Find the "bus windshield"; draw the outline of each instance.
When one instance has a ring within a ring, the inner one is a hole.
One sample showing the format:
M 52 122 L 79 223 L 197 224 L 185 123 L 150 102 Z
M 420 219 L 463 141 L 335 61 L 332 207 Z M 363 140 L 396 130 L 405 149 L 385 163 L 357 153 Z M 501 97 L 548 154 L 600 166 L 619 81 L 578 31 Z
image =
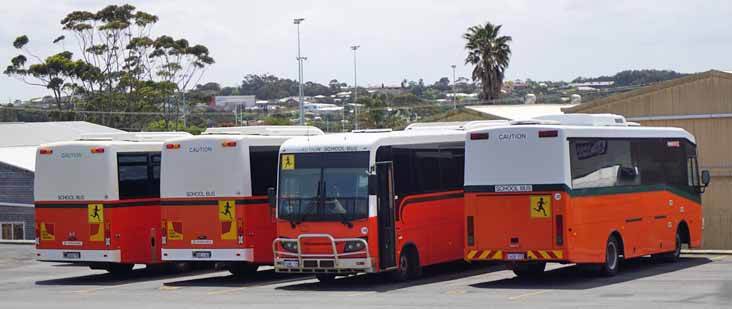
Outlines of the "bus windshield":
M 345 222 L 368 217 L 368 172 L 369 152 L 340 152 L 338 153 L 317 153 L 283 154 L 281 158 L 278 208 L 278 217 L 296 223 L 307 221 L 340 221 Z

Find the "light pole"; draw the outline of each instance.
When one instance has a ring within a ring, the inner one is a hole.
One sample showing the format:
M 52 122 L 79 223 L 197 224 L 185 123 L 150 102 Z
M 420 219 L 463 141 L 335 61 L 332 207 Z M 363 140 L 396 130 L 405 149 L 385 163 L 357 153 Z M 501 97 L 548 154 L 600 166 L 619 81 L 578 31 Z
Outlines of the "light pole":
M 451 65 L 453 73 L 453 81 L 452 86 L 453 94 L 452 99 L 454 107 L 455 110 L 456 108 L 456 86 L 455 73 L 456 65 L 452 64 L 454 65 Z
M 358 113 L 357 92 L 357 83 L 356 54 L 357 49 L 360 48 L 360 45 L 354 45 L 349 47 L 353 50 L 354 70 L 354 89 L 353 91 L 355 115 L 354 120 L 354 127 L 357 131 L 358 127 Z
M 297 59 L 298 63 L 299 83 L 299 124 L 304 126 L 304 108 L 303 87 L 303 60 L 306 60 L 307 58 L 301 56 L 300 37 L 300 26 L 301 22 L 305 20 L 304 18 L 295 18 L 293 22 L 297 25 L 298 50 L 298 54 Z

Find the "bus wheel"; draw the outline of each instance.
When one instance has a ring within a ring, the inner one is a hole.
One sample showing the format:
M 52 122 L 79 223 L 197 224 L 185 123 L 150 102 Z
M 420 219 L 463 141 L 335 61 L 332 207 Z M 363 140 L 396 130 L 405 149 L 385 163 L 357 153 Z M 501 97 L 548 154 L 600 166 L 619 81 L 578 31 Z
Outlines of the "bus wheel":
M 134 264 L 111 263 L 104 268 L 104 269 L 108 272 L 113 275 L 122 275 L 129 274 L 133 270 Z
M 333 274 L 316 274 L 316 278 L 322 283 L 327 283 L 331 282 L 335 280 L 335 275 Z
M 664 262 L 676 262 L 680 259 L 682 243 L 680 232 L 678 229 L 676 234 L 675 241 L 675 247 L 674 251 L 666 253 L 655 255 L 653 256 L 656 258 Z
M 228 270 L 233 275 L 238 277 L 243 276 L 253 275 L 257 272 L 259 265 L 252 263 L 247 262 L 244 262 L 240 263 L 236 263 L 230 266 Z
M 417 255 L 417 251 L 412 247 L 408 247 L 403 249 L 399 259 L 399 267 L 395 270 L 390 273 L 390 276 L 393 281 L 400 282 L 406 281 L 412 279 L 418 278 L 421 274 L 421 268 L 419 264 L 419 259 Z
M 619 267 L 619 243 L 616 237 L 613 235 L 608 238 L 606 245 L 605 263 L 601 265 L 601 274 L 605 276 L 613 276 L 617 274 Z
M 546 262 L 525 262 L 521 263 L 515 263 L 510 266 L 516 276 L 521 277 L 532 277 L 537 276 L 543 273 L 545 269 Z

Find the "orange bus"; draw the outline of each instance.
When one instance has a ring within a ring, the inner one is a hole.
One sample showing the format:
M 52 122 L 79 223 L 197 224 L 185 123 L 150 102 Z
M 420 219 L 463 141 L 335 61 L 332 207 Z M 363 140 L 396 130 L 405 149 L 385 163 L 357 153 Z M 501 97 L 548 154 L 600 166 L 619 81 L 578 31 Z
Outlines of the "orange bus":
M 405 280 L 420 276 L 422 266 L 463 259 L 463 205 L 464 129 L 471 124 L 412 125 L 406 131 L 367 130 L 305 138 L 294 138 L 284 143 L 280 150 L 279 181 L 277 197 L 277 238 L 273 243 L 275 271 L 286 273 L 312 273 L 321 281 L 333 280 L 336 276 L 390 271 L 394 280 Z
M 167 261 L 183 261 L 215 265 L 219 268 L 224 268 L 238 276 L 256 271 L 259 265 L 272 265 L 271 243 L 275 237 L 274 209 L 270 209 L 267 199 L 267 190 L 276 186 L 277 161 L 280 144 L 294 136 L 323 135 L 322 131 L 315 127 L 299 126 L 253 126 L 246 127 L 209 128 L 202 135 L 170 140 L 164 145 L 161 177 L 162 217 L 162 260 Z
M 188 133 L 166 133 L 132 133 L 89 135 L 77 141 L 53 143 L 40 146 L 37 154 L 34 184 L 35 206 L 36 259 L 41 261 L 68 262 L 87 265 L 94 269 L 104 269 L 112 273 L 128 273 L 135 264 L 160 264 L 160 209 L 159 204 L 160 176 L 160 152 L 164 139 L 189 135 Z
M 620 260 L 650 255 L 669 261 L 678 260 L 682 244 L 694 247 L 701 246 L 702 228 L 702 210 L 700 196 L 709 181 L 709 174 L 706 170 L 699 175 L 695 140 L 691 134 L 679 128 L 642 127 L 625 121 L 622 116 L 573 114 L 543 117 L 509 126 L 474 130 L 467 134 L 466 148 L 465 211 L 466 228 L 465 259 L 469 261 L 486 260 L 506 261 L 517 275 L 533 275 L 543 272 L 547 262 L 576 263 L 600 271 L 606 275 L 614 275 L 618 270 Z

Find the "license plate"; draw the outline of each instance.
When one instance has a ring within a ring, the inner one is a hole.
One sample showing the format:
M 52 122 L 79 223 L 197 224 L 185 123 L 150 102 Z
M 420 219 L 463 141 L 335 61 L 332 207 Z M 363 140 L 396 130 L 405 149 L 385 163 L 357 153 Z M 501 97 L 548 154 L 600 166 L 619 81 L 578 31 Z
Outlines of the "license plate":
M 287 268 L 298 268 L 299 266 L 299 261 L 295 260 L 287 260 L 283 261 L 283 266 Z
M 196 245 L 211 245 L 213 244 L 213 240 L 207 239 L 194 239 L 196 240 L 191 240 L 191 244 Z
M 525 253 L 508 253 L 506 257 L 507 260 L 524 260 L 526 256 Z
M 209 251 L 194 251 L 193 254 L 193 258 L 207 259 L 211 258 L 211 252 Z
M 63 257 L 67 259 L 80 259 L 81 257 L 80 252 L 63 252 Z

